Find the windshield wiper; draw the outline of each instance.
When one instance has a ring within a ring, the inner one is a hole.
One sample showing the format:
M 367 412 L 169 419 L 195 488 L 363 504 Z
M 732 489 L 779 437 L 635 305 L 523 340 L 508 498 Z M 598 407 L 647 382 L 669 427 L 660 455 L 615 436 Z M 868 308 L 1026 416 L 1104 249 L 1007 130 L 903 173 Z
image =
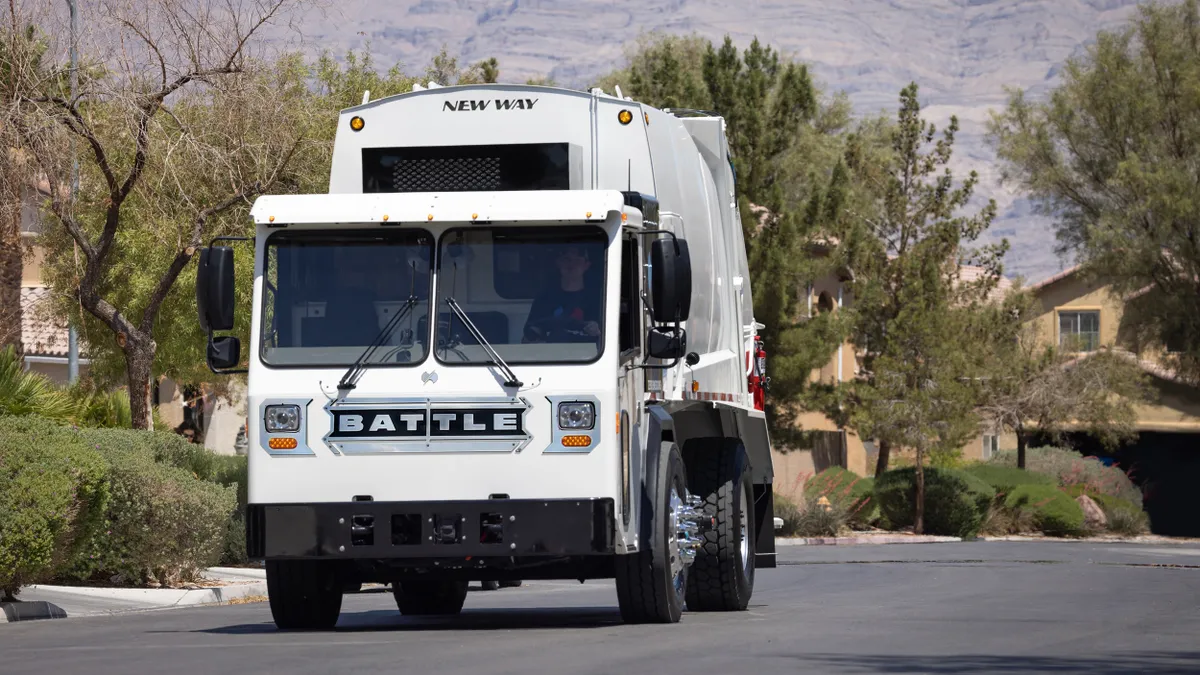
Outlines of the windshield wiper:
M 503 385 L 513 387 L 521 387 L 523 384 L 509 366 L 504 361 L 471 320 L 466 313 L 458 304 L 453 296 L 448 296 L 445 301 L 454 313 L 465 325 L 472 336 L 481 346 L 495 365 L 499 368 L 507 379 Z
M 337 386 L 338 391 L 346 391 L 353 390 L 367 368 L 367 362 L 381 346 L 389 340 L 399 323 L 411 310 L 418 302 L 417 295 L 411 294 L 405 303 L 355 361 L 342 377 Z

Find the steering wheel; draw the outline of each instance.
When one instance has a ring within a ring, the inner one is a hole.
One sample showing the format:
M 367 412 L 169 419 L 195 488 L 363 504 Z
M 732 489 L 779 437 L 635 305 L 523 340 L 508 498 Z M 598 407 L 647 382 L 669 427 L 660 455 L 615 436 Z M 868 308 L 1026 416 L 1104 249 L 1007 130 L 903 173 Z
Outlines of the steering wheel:
M 527 342 L 545 343 L 552 334 L 560 334 L 567 339 L 561 341 L 574 342 L 583 342 L 595 340 L 597 336 L 589 336 L 585 330 L 585 321 L 566 316 L 557 317 L 549 316 L 530 322 L 526 327 L 524 336 Z

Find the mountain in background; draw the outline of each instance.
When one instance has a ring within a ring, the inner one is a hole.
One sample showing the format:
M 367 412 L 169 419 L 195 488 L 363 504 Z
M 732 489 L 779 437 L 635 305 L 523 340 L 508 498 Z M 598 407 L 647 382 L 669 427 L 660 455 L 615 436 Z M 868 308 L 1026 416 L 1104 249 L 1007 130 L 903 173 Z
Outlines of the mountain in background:
M 397 0 L 343 4 L 323 17 L 311 16 L 300 25 L 309 48 L 330 50 L 336 55 L 370 44 L 382 67 L 400 61 L 408 71 L 418 69 L 443 47 L 466 63 L 495 55 L 500 61 L 502 82 L 548 75 L 561 85 L 583 87 L 625 63 L 625 49 L 643 32 L 697 33 L 718 42 L 727 34 L 741 47 L 756 37 L 786 54 L 807 62 L 826 91 L 846 91 L 860 114 L 895 111 L 899 90 L 911 80 L 919 83 L 926 117 L 942 126 L 954 113 L 961 125 L 954 169 L 960 177 L 973 168 L 981 174 L 980 199 L 995 198 L 1001 211 L 989 237 L 1007 237 L 1013 246 L 1006 261 L 1006 273 L 1033 281 L 1051 275 L 1065 266 L 1053 252 L 1055 241 L 1050 219 L 1033 215 L 1030 203 L 999 183 L 993 154 L 984 137 L 988 111 L 1004 105 L 1004 86 L 1016 86 L 1040 96 L 1055 84 L 1062 62 L 1092 41 L 1099 30 L 1116 28 L 1132 16 L 1137 0 L 794 0 L 775 1 L 749 0 Z

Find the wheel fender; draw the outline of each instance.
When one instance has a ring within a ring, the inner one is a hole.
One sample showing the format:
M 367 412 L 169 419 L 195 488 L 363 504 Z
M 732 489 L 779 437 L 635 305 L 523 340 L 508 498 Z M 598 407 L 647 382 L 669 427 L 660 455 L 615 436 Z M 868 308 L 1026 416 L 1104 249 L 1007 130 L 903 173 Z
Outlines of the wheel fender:
M 647 439 L 644 451 L 643 473 L 637 511 L 639 527 L 639 550 L 645 542 L 657 547 L 663 543 L 656 540 L 662 535 L 654 525 L 659 506 L 662 502 L 659 495 L 660 483 L 660 476 L 665 472 L 672 441 L 663 439 L 673 435 L 673 421 L 669 414 L 659 406 L 653 406 L 648 409 L 647 424 Z

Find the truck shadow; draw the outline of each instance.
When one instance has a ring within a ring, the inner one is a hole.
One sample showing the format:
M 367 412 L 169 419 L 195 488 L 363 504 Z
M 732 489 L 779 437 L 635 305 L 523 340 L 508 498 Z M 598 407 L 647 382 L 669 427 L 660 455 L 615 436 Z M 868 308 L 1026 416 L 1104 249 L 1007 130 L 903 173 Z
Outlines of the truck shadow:
M 930 675 L 969 673 L 1040 673 L 1106 675 L 1141 673 L 1156 675 L 1190 674 L 1200 672 L 1200 651 L 1148 651 L 1082 656 L 983 655 L 960 654 L 943 656 L 812 654 L 798 655 L 779 655 L 783 658 L 797 660 L 799 668 L 811 668 L 819 672 L 836 673 L 875 673 L 896 674 L 919 673 Z
M 460 615 L 449 617 L 404 617 L 395 610 L 372 610 L 343 613 L 333 631 L 320 631 L 339 633 L 374 632 L 475 631 L 601 628 L 622 625 L 622 620 L 617 607 L 598 607 L 497 609 L 464 609 Z M 219 627 L 188 632 L 229 635 L 293 634 L 301 631 L 280 631 L 271 621 Z

